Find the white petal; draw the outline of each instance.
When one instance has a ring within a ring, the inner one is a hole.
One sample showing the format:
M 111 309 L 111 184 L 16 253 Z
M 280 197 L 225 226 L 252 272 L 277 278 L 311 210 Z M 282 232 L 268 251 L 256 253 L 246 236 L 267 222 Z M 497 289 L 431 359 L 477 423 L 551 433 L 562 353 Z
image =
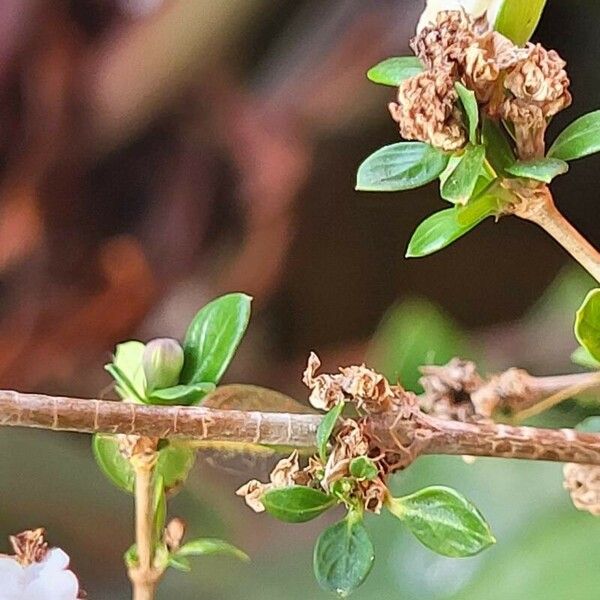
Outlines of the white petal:
M 18 562 L 11 558 L 7 557 L 0 557 L 0 600 L 21 600 L 23 591 L 24 583 L 23 579 L 24 573 L 24 569 Z
M 76 600 L 78 595 L 79 587 L 78 581 L 76 577 L 71 571 L 65 570 L 44 572 L 42 576 L 29 583 L 23 593 L 22 600 Z
M 62 549 L 58 548 L 52 548 L 46 555 L 42 563 L 44 569 L 59 570 L 63 570 L 67 568 L 69 564 L 70 558 Z

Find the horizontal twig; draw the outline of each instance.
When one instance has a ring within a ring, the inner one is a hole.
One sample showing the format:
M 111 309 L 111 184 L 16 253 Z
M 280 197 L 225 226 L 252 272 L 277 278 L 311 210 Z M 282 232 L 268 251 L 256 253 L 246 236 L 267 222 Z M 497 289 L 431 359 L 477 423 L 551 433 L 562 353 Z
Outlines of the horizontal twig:
M 87 433 L 131 434 L 164 438 L 174 437 L 207 441 L 309 448 L 315 446 L 317 428 L 322 417 L 315 415 L 251 411 L 223 410 L 201 407 L 161 407 L 119 402 L 28 394 L 11 391 L 0 391 L 0 425 L 30 427 Z M 378 438 L 387 441 L 386 451 L 412 454 L 411 460 L 420 454 L 467 455 L 582 463 L 600 465 L 600 435 L 579 432 L 568 429 L 554 430 L 486 423 L 466 423 L 435 418 L 418 411 L 408 414 L 404 418 L 387 414 L 371 415 L 371 429 Z

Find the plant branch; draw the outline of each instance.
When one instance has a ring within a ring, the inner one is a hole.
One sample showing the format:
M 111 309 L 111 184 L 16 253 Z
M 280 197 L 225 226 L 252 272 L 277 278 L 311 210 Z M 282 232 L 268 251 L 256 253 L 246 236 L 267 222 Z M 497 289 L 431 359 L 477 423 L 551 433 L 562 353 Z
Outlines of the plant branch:
M 520 200 L 511 210 L 515 215 L 535 223 L 542 228 L 550 235 L 582 265 L 596 280 L 600 283 L 600 253 L 573 227 L 556 207 L 551 193 L 547 186 L 531 190 L 520 190 L 527 193 L 519 194 Z
M 33 427 L 89 433 L 131 434 L 162 438 L 173 437 L 208 442 L 233 442 L 247 444 L 313 448 L 316 443 L 316 431 L 322 417 L 311 414 L 294 414 L 252 411 L 220 410 L 203 407 L 160 407 L 118 402 L 46 396 L 0 390 L 0 425 Z M 600 465 L 600 434 L 581 433 L 569 429 L 553 430 L 488 423 L 468 423 L 441 419 L 427 415 L 416 407 L 407 412 L 375 414 L 370 416 L 370 427 L 376 437 L 385 442 L 381 449 L 393 453 L 410 455 L 410 461 L 420 454 L 469 455 L 580 463 Z M 544 387 L 554 394 L 561 385 L 572 386 L 576 379 L 589 381 L 589 374 L 557 378 L 531 378 L 535 383 L 533 397 L 540 400 L 539 388 Z
M 153 566 L 153 541 L 152 537 L 153 523 L 153 490 L 152 481 L 153 465 L 144 455 L 132 457 L 131 461 L 135 472 L 135 534 L 138 564 L 129 569 L 129 575 L 133 585 L 133 600 L 153 600 L 158 575 Z

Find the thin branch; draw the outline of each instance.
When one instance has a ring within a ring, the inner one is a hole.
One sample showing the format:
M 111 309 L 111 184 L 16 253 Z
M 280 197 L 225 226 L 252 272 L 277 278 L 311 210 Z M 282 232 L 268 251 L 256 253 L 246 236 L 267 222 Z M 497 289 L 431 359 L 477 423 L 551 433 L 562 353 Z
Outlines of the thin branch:
M 600 253 L 573 227 L 556 207 L 550 190 L 544 186 L 525 198 L 512 209 L 513 213 L 522 218 L 533 222 L 540 226 L 566 250 L 600 283 Z
M 0 391 L 0 425 L 33 427 L 89 433 L 123 433 L 165 438 L 174 437 L 217 442 L 221 441 L 307 448 L 315 447 L 317 427 L 322 417 L 309 414 L 293 414 L 211 409 L 202 407 L 157 407 L 117 402 L 22 394 L 12 391 Z M 553 430 L 525 427 L 512 427 L 501 424 L 464 423 L 431 417 L 417 409 L 404 415 L 387 413 L 371 416 L 370 426 L 374 434 L 387 445 L 381 449 L 394 453 L 410 455 L 410 461 L 420 454 L 468 455 L 584 463 L 600 465 L 600 435 L 578 432 L 569 429 Z

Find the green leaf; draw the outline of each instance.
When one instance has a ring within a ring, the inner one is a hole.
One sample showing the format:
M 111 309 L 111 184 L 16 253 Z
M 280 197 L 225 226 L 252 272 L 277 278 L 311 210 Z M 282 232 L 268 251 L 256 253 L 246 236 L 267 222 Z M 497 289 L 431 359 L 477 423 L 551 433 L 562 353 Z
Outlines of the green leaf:
M 484 195 L 474 200 L 463 207 L 458 206 L 435 213 L 419 224 L 410 240 L 406 253 L 407 258 L 426 256 L 438 251 L 447 246 L 468 232 L 487 217 L 495 213 L 497 209 L 497 199 L 491 195 Z
M 569 168 L 568 163 L 560 159 L 554 158 L 542 158 L 537 160 L 527 161 L 518 161 L 506 168 L 507 172 L 515 176 L 549 183 L 557 176 L 566 173 Z
M 191 572 L 191 565 L 189 561 L 186 557 L 178 556 L 170 554 L 168 560 L 168 566 L 180 571 L 185 572 Z
M 593 358 L 586 348 L 579 346 L 571 355 L 571 360 L 572 362 L 588 369 L 595 370 L 600 370 L 600 361 Z
M 163 532 L 165 527 L 166 515 L 166 498 L 164 488 L 164 480 L 162 475 L 155 473 L 154 484 L 153 512 L 154 518 L 154 543 L 158 543 L 161 541 Z
M 171 555 L 177 559 L 192 556 L 203 556 L 215 554 L 225 554 L 230 555 L 245 561 L 249 560 L 248 555 L 244 552 L 228 542 L 215 538 L 200 538 L 189 541 Z
M 594 153 L 600 151 L 600 110 L 597 110 L 582 116 L 566 127 L 559 135 L 547 153 L 549 157 L 560 159 L 567 161 L 577 159 Z
M 457 204 L 466 204 L 473 194 L 485 160 L 485 148 L 482 146 L 477 146 L 469 145 L 465 151 L 460 161 L 454 170 L 448 177 L 442 186 L 441 193 L 444 199 Z
M 319 537 L 315 546 L 313 558 L 313 564 L 315 576 L 319 584 L 323 589 L 337 593 L 340 597 L 346 597 L 362 584 L 368 575 L 372 567 L 374 559 L 374 550 L 370 539 L 362 521 L 351 518 L 347 518 L 342 521 L 327 528 Z
M 133 493 L 135 478 L 134 471 L 130 463 L 120 452 L 117 439 L 113 436 L 96 433 L 93 437 L 92 444 L 93 454 L 100 468 L 112 483 L 126 492 Z M 195 461 L 195 452 L 187 447 L 170 444 L 160 450 L 155 473 L 162 477 L 164 488 L 168 491 L 178 486 L 185 481 Z
M 500 175 L 505 175 L 507 168 L 515 162 L 515 156 L 507 137 L 499 124 L 484 116 L 482 123 L 482 142 L 486 149 L 486 156 L 493 169 Z
M 142 342 L 136 341 L 129 341 L 117 345 L 112 363 L 125 377 L 129 381 L 134 392 L 137 398 L 143 398 L 145 394 L 145 378 L 142 365 L 142 358 L 145 346 Z
M 387 506 L 391 512 L 406 524 L 414 535 L 427 547 L 442 555 L 452 557 L 463 557 L 475 555 L 496 542 L 487 523 L 474 505 L 453 489 L 439 486 L 432 486 L 405 497 L 392 499 Z
M 123 490 L 133 494 L 135 477 L 134 471 L 129 461 L 125 459 L 119 450 L 118 443 L 114 437 L 100 434 L 95 434 L 92 439 L 92 449 L 94 457 L 101 470 L 105 475 L 114 485 Z
M 292 523 L 306 522 L 317 517 L 337 503 L 337 499 L 319 490 L 302 486 L 292 486 L 281 488 L 275 488 L 268 491 L 262 496 L 261 500 L 267 511 L 280 520 Z
M 576 313 L 575 328 L 575 335 L 580 344 L 586 349 L 593 359 L 600 360 L 600 287 L 590 291 L 585 298 L 583 303 Z
M 396 87 L 398 87 L 403 81 L 420 73 L 424 70 L 421 62 L 416 56 L 407 56 L 405 57 L 395 57 L 389 58 L 377 64 L 368 70 L 367 75 L 368 79 L 374 83 Z
M 185 359 L 180 382 L 186 384 L 192 384 L 204 382 L 211 382 L 217 384 L 228 366 L 245 332 L 249 320 L 251 307 L 251 297 L 242 293 L 232 293 L 220 297 L 212 301 L 201 309 L 196 315 L 188 329 L 184 343 L 184 349 Z
M 377 477 L 379 472 L 374 462 L 369 458 L 365 456 L 359 456 L 352 460 L 349 467 L 350 473 L 354 478 L 371 480 Z
M 147 400 L 148 403 L 158 405 L 187 405 L 198 404 L 204 397 L 208 393 L 213 391 L 216 387 L 214 383 L 206 382 L 194 383 L 196 384 L 186 385 L 182 384 L 173 387 L 156 390 L 150 394 Z
M 511 39 L 514 43 L 520 46 L 524 45 L 530 39 L 538 24 L 545 6 L 547 0 L 504 0 L 495 22 L 495 29 L 500 33 Z
M 477 130 L 479 123 L 479 113 L 477 101 L 474 92 L 468 89 L 459 82 L 455 82 L 455 88 L 461 101 L 467 119 L 469 134 L 469 141 L 473 144 L 477 144 Z
M 576 430 L 587 433 L 600 433 L 600 416 L 593 416 L 585 419 L 574 427 Z
M 318 427 L 316 435 L 318 452 L 322 461 L 325 462 L 327 458 L 327 445 L 336 423 L 342 412 L 344 407 L 344 403 L 339 401 L 324 417 Z
M 425 143 L 419 142 L 401 142 L 382 147 L 367 158 L 358 168 L 356 189 L 360 191 L 401 191 L 420 187 L 436 179 L 445 169 L 449 159 L 448 155 Z

